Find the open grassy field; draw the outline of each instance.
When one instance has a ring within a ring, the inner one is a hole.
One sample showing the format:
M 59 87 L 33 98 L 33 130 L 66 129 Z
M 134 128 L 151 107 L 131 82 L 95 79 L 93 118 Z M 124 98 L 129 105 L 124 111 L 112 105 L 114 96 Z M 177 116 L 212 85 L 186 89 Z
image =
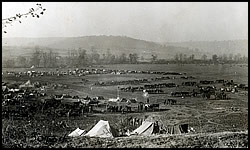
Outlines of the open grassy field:
M 174 91 L 191 91 L 193 87 L 188 87 L 178 86 L 180 87 L 168 88 L 163 88 L 165 94 L 149 94 L 150 103 L 160 103 L 160 108 L 165 109 L 165 111 L 154 112 L 132 113 L 125 114 L 117 113 L 97 113 L 87 115 L 83 117 L 72 118 L 68 121 L 67 118 L 54 118 L 58 120 L 66 120 L 69 126 L 70 127 L 66 130 L 55 131 L 56 134 L 61 136 L 69 133 L 78 127 L 82 129 L 88 129 L 101 119 L 109 121 L 111 125 L 118 127 L 121 119 L 129 116 L 138 117 L 142 117 L 150 115 L 154 115 L 160 117 L 164 124 L 188 123 L 190 127 L 194 128 L 196 133 L 212 133 L 228 131 L 244 131 L 248 130 L 248 91 L 240 91 L 236 93 L 228 93 L 230 99 L 226 100 L 208 100 L 198 97 L 188 97 L 184 98 L 178 97 L 174 97 L 177 101 L 177 105 L 167 105 L 166 107 L 160 99 L 166 99 L 171 98 L 170 93 Z M 201 80 L 216 80 L 221 79 L 228 80 L 232 80 L 236 83 L 248 84 L 248 67 L 243 65 L 210 65 L 206 66 L 194 65 L 186 65 L 182 66 L 174 65 L 142 64 L 136 65 L 112 65 L 96 66 L 93 68 L 98 68 L 98 67 L 107 69 L 128 70 L 153 71 L 178 72 L 187 74 L 183 75 L 175 76 L 175 79 L 164 80 L 150 83 L 174 83 L 178 85 L 185 81 L 194 81 L 198 82 Z M 71 76 L 52 77 L 48 76 L 40 77 L 11 77 L 3 75 L 2 81 L 7 82 L 24 82 L 28 80 L 34 81 L 58 83 L 68 85 L 68 89 L 48 89 L 47 94 L 61 94 L 66 93 L 72 95 L 77 95 L 85 97 L 104 96 L 105 99 L 117 97 L 117 90 L 118 86 L 100 86 L 94 85 L 95 82 L 102 81 L 121 81 L 146 78 L 150 78 L 166 76 L 173 77 L 173 75 L 140 74 L 123 74 L 119 75 L 111 74 L 88 75 L 79 77 Z M 137 98 L 138 101 L 145 102 L 145 98 L 142 96 L 142 92 L 125 92 L 119 91 L 119 96 L 122 98 Z M 32 69 L 26 68 L 19 68 L 15 69 L 7 68 L 3 68 L 2 71 L 27 71 Z M 26 124 L 27 120 L 18 120 L 16 125 L 19 126 Z M 47 119 L 40 122 L 41 126 L 46 126 L 51 120 Z M 34 70 L 55 71 L 55 69 L 34 68 Z M 181 79 L 180 76 L 192 76 L 196 79 Z M 119 87 L 137 86 L 139 85 L 119 85 Z M 232 108 L 238 108 L 236 112 Z M 60 69 L 64 71 L 69 69 Z M 147 83 L 142 83 L 141 86 L 142 86 Z M 221 86 L 215 84 L 215 86 Z

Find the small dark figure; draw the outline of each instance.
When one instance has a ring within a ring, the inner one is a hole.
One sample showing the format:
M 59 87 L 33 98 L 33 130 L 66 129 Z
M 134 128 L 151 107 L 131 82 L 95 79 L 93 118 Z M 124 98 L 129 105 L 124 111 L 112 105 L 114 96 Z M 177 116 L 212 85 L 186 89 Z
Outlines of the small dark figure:
M 154 133 L 156 134 L 159 133 L 159 127 L 158 122 L 157 120 L 154 124 L 153 134 Z

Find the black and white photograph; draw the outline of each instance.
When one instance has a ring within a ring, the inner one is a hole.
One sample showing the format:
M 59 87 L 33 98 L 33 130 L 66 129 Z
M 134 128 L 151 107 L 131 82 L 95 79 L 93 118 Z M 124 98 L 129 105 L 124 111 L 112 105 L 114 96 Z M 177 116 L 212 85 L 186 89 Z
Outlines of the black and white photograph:
M 2 2 L 2 148 L 248 148 L 248 2 Z

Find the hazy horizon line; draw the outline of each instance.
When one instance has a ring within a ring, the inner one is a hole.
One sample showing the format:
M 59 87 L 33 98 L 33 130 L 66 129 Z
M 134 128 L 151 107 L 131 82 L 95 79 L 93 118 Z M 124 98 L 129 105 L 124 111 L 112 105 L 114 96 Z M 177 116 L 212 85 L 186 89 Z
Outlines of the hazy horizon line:
M 168 41 L 162 42 L 156 41 L 152 41 L 144 39 L 135 38 L 130 36 L 124 35 L 85 35 L 81 36 L 64 36 L 58 37 L 60 36 L 54 37 L 2 37 L 2 39 L 9 39 L 13 38 L 11 39 L 18 38 L 31 38 L 35 39 L 44 38 L 76 38 L 96 36 L 105 36 L 109 37 L 107 36 L 120 37 L 125 37 L 134 39 L 139 40 L 141 40 L 149 42 L 160 43 L 175 42 L 206 42 L 221 41 L 231 41 L 244 40 L 248 40 L 248 38 L 242 39 L 232 39 L 216 40 L 217 39 L 213 40 L 194 40 L 178 41 Z

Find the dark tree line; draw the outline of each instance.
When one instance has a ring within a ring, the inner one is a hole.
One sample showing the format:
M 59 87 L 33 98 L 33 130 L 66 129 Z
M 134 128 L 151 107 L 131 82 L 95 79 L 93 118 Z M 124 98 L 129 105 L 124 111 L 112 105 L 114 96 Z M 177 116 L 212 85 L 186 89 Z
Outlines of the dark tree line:
M 104 53 L 101 54 L 99 53 L 92 47 L 89 54 L 87 50 L 79 48 L 78 50 L 68 50 L 68 54 L 66 57 L 62 57 L 65 61 L 66 62 L 65 65 L 71 67 L 81 67 L 94 64 L 126 64 L 131 63 L 129 64 L 134 64 L 138 63 L 138 54 L 135 53 L 126 55 L 128 54 L 123 53 L 119 55 L 112 54 L 109 49 Z
M 90 52 L 84 49 L 80 48 L 78 50 L 74 49 L 68 50 L 68 52 L 66 56 L 61 56 L 56 52 L 55 52 L 51 49 L 45 49 L 41 50 L 39 47 L 35 47 L 35 48 L 32 54 L 28 57 L 23 56 L 19 56 L 16 58 L 12 58 L 3 60 L 3 67 L 33 67 L 31 66 L 38 67 L 50 68 L 59 67 L 82 67 L 95 64 L 137 64 L 139 56 L 135 53 L 131 53 L 129 54 L 123 53 L 119 55 L 112 54 L 109 49 L 104 53 L 101 54 L 97 52 L 94 48 L 91 48 Z
M 181 54 L 176 54 L 174 58 L 174 61 L 177 63 L 184 63 L 193 62 L 195 60 L 195 56 L 196 55 L 192 54 L 189 56 L 188 56 L 185 54 L 179 53 Z
M 200 58 L 196 59 L 194 54 L 189 55 L 189 56 L 185 54 L 179 53 L 181 54 L 176 54 L 172 62 L 180 64 L 198 63 L 207 64 L 205 63 L 212 64 L 223 64 L 240 63 L 248 63 L 248 57 L 244 56 L 242 56 L 239 53 L 234 55 L 232 54 L 227 55 L 227 54 L 220 55 L 214 54 L 213 54 L 210 59 L 206 54 L 203 54 Z
M 3 67 L 33 67 L 31 66 L 38 67 L 47 67 L 45 68 L 54 67 L 58 67 L 58 60 L 60 57 L 58 53 L 54 52 L 50 49 L 45 51 L 44 50 L 40 50 L 37 46 L 29 58 L 28 56 L 19 56 L 16 58 L 7 59 L 3 60 Z
M 134 64 L 143 63 L 144 57 L 143 55 L 140 56 L 136 53 L 130 53 L 128 54 L 124 53 L 117 55 L 111 53 L 109 48 L 103 53 L 98 52 L 93 46 L 89 51 L 81 48 L 77 49 L 69 49 L 66 56 L 61 56 L 56 52 L 53 51 L 53 49 L 40 49 L 39 47 L 35 47 L 34 52 L 29 57 L 21 56 L 14 58 L 2 60 L 3 64 L 3 67 L 32 67 L 30 66 L 39 67 L 49 68 L 62 67 L 83 67 L 91 65 L 100 64 L 98 65 L 107 64 Z M 164 64 L 168 63 L 175 64 L 217 64 L 224 63 L 228 64 L 237 63 L 248 63 L 248 57 L 244 56 L 240 54 L 232 55 L 234 54 L 225 55 L 227 54 L 219 55 L 214 54 L 211 58 L 204 54 L 199 58 L 195 58 L 195 54 L 186 55 L 188 54 L 177 53 L 172 60 L 162 59 L 158 59 L 158 56 L 156 54 L 152 55 L 150 60 L 145 63 Z
M 242 55 L 238 53 L 239 54 L 232 55 L 234 54 L 230 54 L 228 55 L 224 54 L 219 56 L 215 54 L 212 57 L 212 61 L 214 64 L 223 63 L 229 64 L 234 63 L 248 63 L 248 57 L 244 56 L 242 56 Z

